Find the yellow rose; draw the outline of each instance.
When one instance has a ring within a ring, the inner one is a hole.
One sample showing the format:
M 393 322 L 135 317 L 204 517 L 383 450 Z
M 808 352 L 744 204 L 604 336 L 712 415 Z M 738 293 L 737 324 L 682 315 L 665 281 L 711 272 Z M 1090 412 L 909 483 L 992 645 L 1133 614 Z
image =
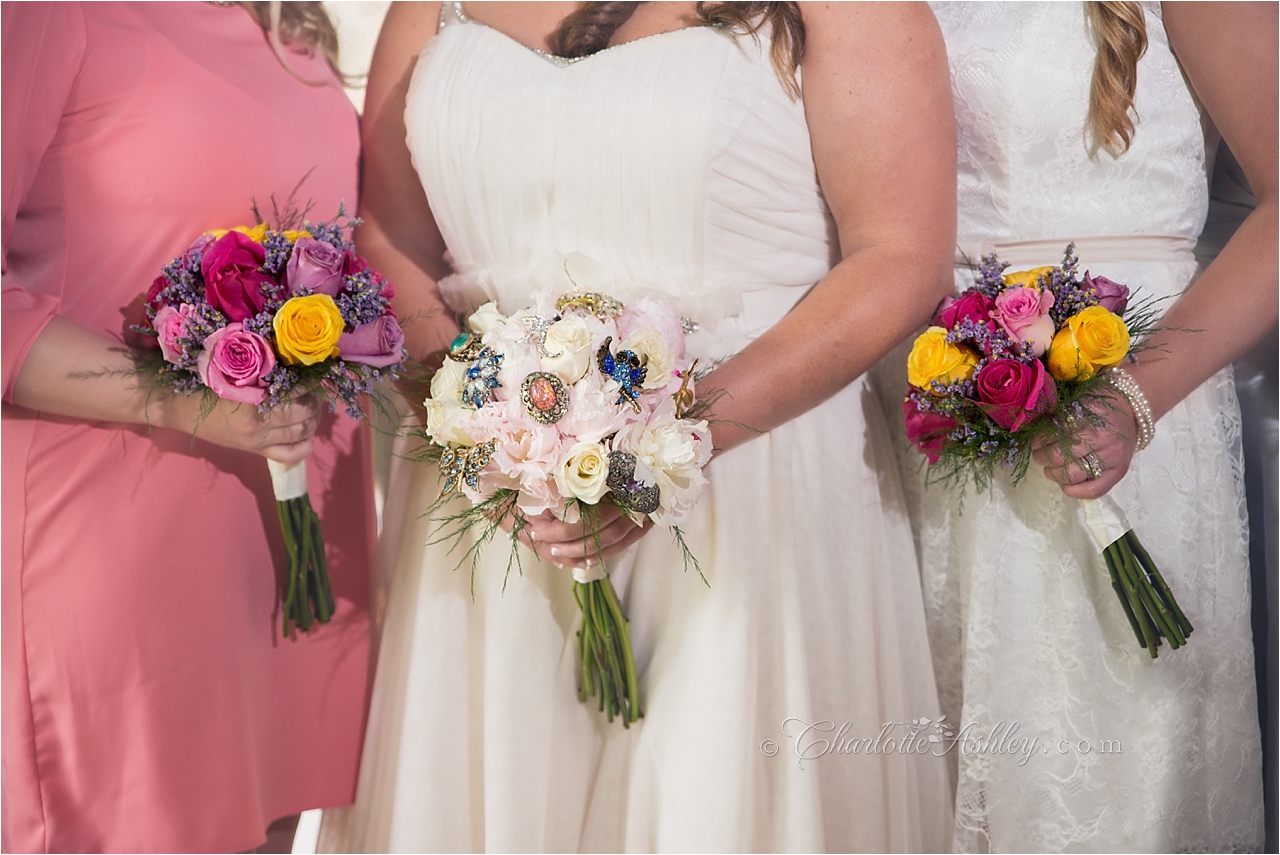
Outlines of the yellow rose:
M 945 341 L 947 332 L 943 327 L 930 327 L 916 339 L 907 361 L 909 382 L 915 387 L 928 390 L 934 381 L 948 384 L 971 377 L 979 360 L 977 354 L 968 348 Z
M 1130 349 L 1130 336 L 1126 325 L 1121 318 L 1101 306 L 1092 306 L 1069 318 L 1053 339 L 1048 352 L 1048 369 L 1055 378 L 1066 381 L 1082 381 L 1090 379 L 1101 369 L 1119 364 Z
M 1037 290 L 1041 289 L 1040 280 L 1042 276 L 1046 278 L 1055 269 L 1050 265 L 1003 275 L 1003 284 L 1006 289 L 1020 287 L 1033 288 Z
M 241 232 L 256 242 L 261 243 L 265 237 L 267 230 L 267 223 L 261 223 L 254 227 L 242 226 L 237 226 L 231 229 L 215 229 L 206 233 L 216 239 L 226 234 L 230 231 Z
M 344 330 L 343 319 L 333 299 L 324 293 L 290 298 L 279 310 L 273 320 L 277 348 L 283 361 L 287 364 L 316 364 L 338 354 L 338 342 Z
M 291 242 L 295 242 L 300 238 L 306 237 L 309 238 L 314 236 L 309 231 L 303 230 L 291 231 L 287 230 L 282 233 L 285 238 Z

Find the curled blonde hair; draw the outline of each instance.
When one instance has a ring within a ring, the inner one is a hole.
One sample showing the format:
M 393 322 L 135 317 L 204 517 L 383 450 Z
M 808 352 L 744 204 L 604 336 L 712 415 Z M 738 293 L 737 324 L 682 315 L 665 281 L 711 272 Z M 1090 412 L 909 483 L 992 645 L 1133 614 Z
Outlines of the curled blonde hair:
M 1092 79 L 1087 122 L 1092 139 L 1091 151 L 1095 154 L 1100 147 L 1116 158 L 1129 149 L 1136 129 L 1134 104 L 1137 82 L 1137 65 L 1148 45 L 1144 14 L 1138 2 L 1086 2 L 1086 15 L 1097 46 L 1097 50 Z
M 309 85 L 323 85 L 329 82 L 304 79 L 294 71 L 283 52 L 285 46 L 308 53 L 317 52 L 324 57 L 340 82 L 344 84 L 348 82 L 338 67 L 339 44 L 336 30 L 321 2 L 282 2 L 278 0 L 263 0 L 239 3 L 263 29 L 277 58 L 291 75 Z

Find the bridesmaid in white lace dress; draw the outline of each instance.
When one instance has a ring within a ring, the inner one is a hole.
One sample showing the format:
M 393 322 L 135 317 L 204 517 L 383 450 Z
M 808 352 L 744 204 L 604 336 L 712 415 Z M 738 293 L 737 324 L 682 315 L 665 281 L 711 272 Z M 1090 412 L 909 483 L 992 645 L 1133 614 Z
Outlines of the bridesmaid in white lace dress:
M 1135 455 L 1138 426 L 1128 401 L 1117 396 L 1112 427 L 1078 436 L 1076 454 L 1093 451 L 1105 470 L 1098 478 L 1046 455 L 1016 488 L 999 481 L 990 494 L 968 495 L 959 513 L 956 493 L 934 485 L 922 491 L 921 455 L 904 449 L 904 476 L 916 489 L 919 545 L 940 696 L 949 720 L 973 727 L 951 753 L 958 766 L 955 846 L 962 851 L 1251 851 L 1262 844 L 1260 749 L 1253 674 L 1239 415 L 1227 365 L 1276 321 L 1276 5 L 1196 6 L 1120 3 L 938 3 L 933 5 L 948 44 L 959 137 L 959 246 L 970 259 L 995 249 L 1017 269 L 1059 263 L 1065 245 L 1074 239 L 1083 267 L 1156 296 L 1176 298 L 1163 323 L 1172 329 L 1129 370 L 1148 400 L 1156 421 L 1154 442 Z M 1109 490 L 1128 514 L 1196 628 L 1188 646 L 1153 660 L 1136 643 L 1101 560 L 1077 518 L 1077 501 Z M 1198 104 L 1203 104 L 1259 191 L 1260 205 L 1211 268 L 1199 276 L 1191 251 L 1207 213 L 1206 142 Z M 957 265 L 957 288 L 969 287 L 973 274 Z M 1003 732 L 1012 738 L 981 745 L 978 735 Z M 1136 90 L 1126 89 L 1144 38 L 1146 47 L 1136 65 Z
M 477 3 L 394 7 L 380 37 L 367 95 L 362 252 L 398 285 L 397 304 L 413 354 L 424 361 L 443 350 L 458 331 L 452 313 L 495 298 L 506 311 L 524 305 L 539 278 L 568 264 L 578 280 L 605 291 L 641 283 L 662 293 L 699 325 L 689 344 L 704 366 L 719 363 L 699 391 L 722 388 L 708 488 L 684 533 L 708 580 L 687 572 L 671 539 L 619 521 L 601 534 L 631 624 L 645 717 L 627 730 L 576 699 L 576 620 L 568 569 L 582 554 L 581 534 L 536 520 L 537 548 L 503 587 L 508 543 L 484 549 L 473 593 L 448 545 L 431 545 L 437 521 L 423 515 L 440 490 L 437 470 L 405 463 L 393 475 L 384 539 L 395 562 L 358 793 L 345 844 L 358 850 L 935 851 L 948 845 L 951 800 L 942 757 L 901 752 L 907 727 L 884 726 L 938 717 L 915 557 L 886 424 L 861 373 L 921 322 L 949 287 L 953 222 L 954 140 L 943 42 L 924 5 L 836 5 L 801 13 L 791 4 L 538 4 Z M 752 6 L 773 16 L 757 38 L 706 19 Z M 563 59 L 568 30 L 597 40 L 582 60 Z M 803 30 L 803 96 L 788 90 Z M 839 753 L 822 749 L 847 721 Z

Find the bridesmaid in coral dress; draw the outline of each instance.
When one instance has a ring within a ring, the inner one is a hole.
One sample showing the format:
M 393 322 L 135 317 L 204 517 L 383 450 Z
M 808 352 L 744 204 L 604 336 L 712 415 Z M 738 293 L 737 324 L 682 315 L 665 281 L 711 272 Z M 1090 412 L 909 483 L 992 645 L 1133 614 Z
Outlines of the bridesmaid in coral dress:
M 278 47 L 246 8 L 189 3 L 5 3 L 3 11 L 3 846 L 4 851 L 242 851 L 264 843 L 264 828 L 279 818 L 352 800 L 366 697 L 368 658 L 367 570 L 374 532 L 367 429 L 305 402 L 263 420 L 253 408 L 221 403 L 199 427 L 191 398 L 147 398 L 121 370 L 129 364 L 118 345 L 135 305 L 161 267 L 201 232 L 249 221 L 251 197 L 267 212 L 312 170 L 298 197 L 314 201 L 313 219 L 329 218 L 342 200 L 355 210 L 359 142 L 356 116 L 321 52 Z M 285 557 L 264 456 L 290 462 L 310 453 L 310 493 L 323 521 L 337 614 L 311 635 L 280 638 L 275 584 Z M 283 41 L 295 44 L 325 23 L 316 16 L 290 28 L 299 13 L 324 15 L 317 4 L 286 4 Z M 271 9 L 265 2 L 252 11 L 269 22 Z

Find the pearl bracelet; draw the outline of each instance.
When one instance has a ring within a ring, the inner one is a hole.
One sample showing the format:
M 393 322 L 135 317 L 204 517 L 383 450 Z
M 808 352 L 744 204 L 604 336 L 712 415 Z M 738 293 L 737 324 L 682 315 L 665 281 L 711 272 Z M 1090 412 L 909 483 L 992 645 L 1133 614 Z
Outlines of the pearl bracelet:
M 1107 380 L 1130 402 L 1137 424 L 1139 433 L 1136 450 L 1141 451 L 1149 445 L 1154 437 L 1155 429 L 1155 422 L 1150 404 L 1136 381 L 1123 369 L 1117 366 L 1107 370 Z

